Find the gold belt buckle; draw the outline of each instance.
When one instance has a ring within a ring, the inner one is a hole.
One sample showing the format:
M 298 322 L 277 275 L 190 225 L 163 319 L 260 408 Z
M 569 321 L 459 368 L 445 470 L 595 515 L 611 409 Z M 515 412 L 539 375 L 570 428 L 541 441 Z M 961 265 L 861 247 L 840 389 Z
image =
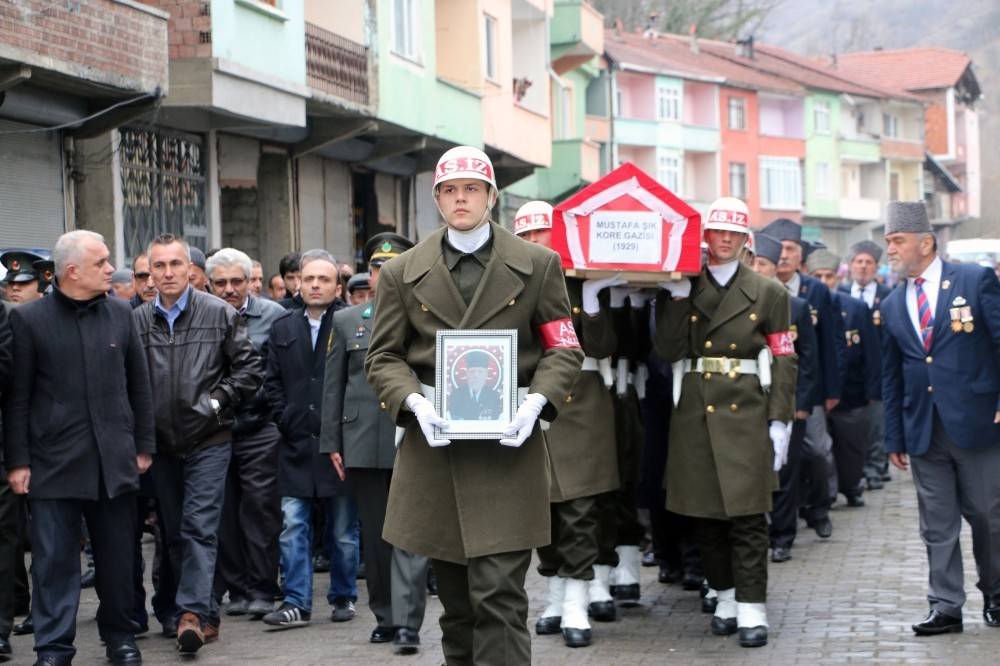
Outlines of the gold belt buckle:
M 704 372 L 721 374 L 728 372 L 729 359 L 724 357 L 703 357 L 703 361 L 702 364 Z

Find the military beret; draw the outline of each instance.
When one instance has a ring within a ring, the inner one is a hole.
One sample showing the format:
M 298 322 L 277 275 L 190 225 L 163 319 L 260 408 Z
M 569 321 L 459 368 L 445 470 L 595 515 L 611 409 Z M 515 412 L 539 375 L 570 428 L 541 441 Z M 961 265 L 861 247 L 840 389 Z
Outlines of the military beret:
M 926 204 L 921 201 L 912 202 L 890 201 L 887 206 L 885 232 L 886 236 L 897 233 L 932 233 L 933 231 L 928 218 Z
M 779 262 L 780 257 L 782 250 L 781 242 L 774 238 L 764 233 L 757 233 L 755 236 L 755 252 L 756 256 L 764 258 L 776 264 Z
M 357 290 L 364 289 L 370 289 L 370 274 L 367 272 L 361 272 L 350 277 L 347 283 L 347 287 L 348 293 L 352 293 Z
M 840 266 L 840 257 L 826 249 L 814 249 L 810 254 L 806 262 L 806 267 L 809 272 L 814 272 L 818 270 L 828 270 L 837 271 Z
M 382 232 L 369 239 L 364 248 L 364 257 L 365 263 L 375 266 L 379 266 L 394 257 L 413 247 L 414 243 L 402 235 L 392 232 Z
M 868 254 L 874 259 L 875 263 L 879 263 L 881 259 L 883 252 L 882 248 L 874 242 L 869 240 L 865 240 L 854 244 L 849 248 L 848 259 L 853 260 L 859 254 Z
M 780 241 L 784 241 L 788 240 L 792 241 L 801 242 L 802 236 L 802 230 L 801 225 L 792 220 L 785 218 L 780 218 L 775 220 L 763 228 L 762 232 Z

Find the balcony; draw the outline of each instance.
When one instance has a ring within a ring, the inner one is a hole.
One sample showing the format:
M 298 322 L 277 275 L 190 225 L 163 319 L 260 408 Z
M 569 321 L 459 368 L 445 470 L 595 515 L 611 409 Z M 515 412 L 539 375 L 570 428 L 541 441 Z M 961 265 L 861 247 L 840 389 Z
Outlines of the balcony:
M 344 37 L 307 23 L 306 28 L 306 65 L 308 86 L 323 93 L 365 106 L 370 105 L 369 86 L 369 48 L 356 43 Z
M 614 118 L 614 129 L 615 143 L 619 144 L 654 147 L 659 144 L 659 122 L 652 120 L 629 118 Z
M 683 131 L 681 137 L 683 150 L 698 152 L 717 152 L 720 148 L 720 137 L 719 130 L 716 128 L 684 124 Z
M 585 118 L 585 136 L 591 140 L 600 143 L 607 143 L 610 139 L 610 121 L 607 117 L 591 115 L 587 114 Z
M 862 221 L 871 221 L 880 219 L 881 215 L 881 203 L 878 199 L 866 198 L 841 198 L 839 204 L 841 218 Z
M 603 16 L 587 2 L 582 0 L 557 0 L 550 28 L 553 62 L 569 57 L 584 62 L 604 52 L 604 39 Z M 571 64 L 569 68 L 579 65 Z
M 903 161 L 914 161 L 923 162 L 924 158 L 924 146 L 922 142 L 918 141 L 903 139 L 895 139 L 883 137 L 881 141 L 881 152 L 884 157 L 891 158 Z
M 840 155 L 841 160 L 849 162 L 866 163 L 875 163 L 880 161 L 881 157 L 880 142 L 874 141 L 845 138 L 841 138 L 839 143 Z

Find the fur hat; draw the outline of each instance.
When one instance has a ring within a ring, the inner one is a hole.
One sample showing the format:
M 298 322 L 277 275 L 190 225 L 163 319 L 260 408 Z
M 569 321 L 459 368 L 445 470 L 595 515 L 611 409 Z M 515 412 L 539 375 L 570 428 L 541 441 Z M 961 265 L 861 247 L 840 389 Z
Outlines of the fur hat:
M 840 257 L 826 249 L 817 249 L 810 253 L 806 262 L 807 270 L 811 273 L 817 270 L 831 270 L 836 272 L 839 268 L 840 264 Z
M 865 240 L 854 244 L 850 247 L 847 260 L 851 261 L 859 254 L 868 254 L 873 258 L 876 264 L 880 262 L 883 252 L 882 248 L 874 242 L 869 240 Z
M 922 201 L 911 202 L 891 201 L 887 206 L 885 232 L 886 236 L 897 233 L 933 233 L 927 213 L 926 204 Z

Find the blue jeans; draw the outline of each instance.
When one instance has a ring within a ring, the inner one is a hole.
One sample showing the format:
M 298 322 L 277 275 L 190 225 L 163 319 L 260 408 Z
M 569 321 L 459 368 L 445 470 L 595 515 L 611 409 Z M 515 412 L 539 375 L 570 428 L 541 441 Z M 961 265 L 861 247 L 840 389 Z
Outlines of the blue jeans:
M 283 526 L 280 538 L 281 568 L 284 575 L 284 602 L 311 612 L 313 591 L 312 578 L 312 512 L 313 500 L 293 497 L 282 497 Z M 359 528 L 357 508 L 353 499 L 347 495 L 318 499 L 324 506 L 326 514 L 326 526 L 325 543 L 330 561 L 330 582 L 327 594 L 328 603 L 332 604 L 337 600 L 357 600 L 356 578 L 359 560 Z

